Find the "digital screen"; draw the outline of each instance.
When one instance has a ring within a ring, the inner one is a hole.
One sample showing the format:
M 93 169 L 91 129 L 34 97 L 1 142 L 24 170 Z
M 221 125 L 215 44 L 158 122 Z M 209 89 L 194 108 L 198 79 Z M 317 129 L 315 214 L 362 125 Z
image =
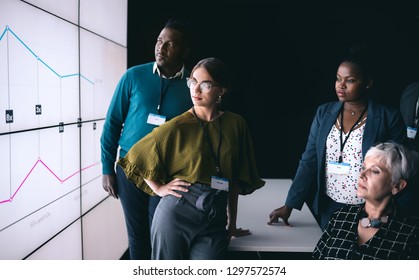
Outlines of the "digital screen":
M 0 158 L 2 162 L 0 170 L 0 259 L 25 259 L 73 226 L 78 224 L 79 243 L 72 244 L 76 253 L 71 258 L 82 258 L 83 230 L 82 217 L 109 197 L 101 185 L 100 138 L 107 109 L 118 80 L 126 69 L 126 3 L 119 6 L 120 12 L 108 11 L 109 15 L 103 15 L 103 10 L 94 8 L 104 5 L 99 1 L 80 1 L 89 3 L 79 6 L 79 1 L 34 1 L 2 0 L 0 4 Z M 120 29 L 107 34 L 101 34 L 103 16 L 108 18 L 110 24 L 117 21 Z M 115 0 L 106 0 L 109 4 L 122 2 Z M 94 9 L 102 13 L 88 13 Z M 85 22 L 88 28 L 77 24 Z

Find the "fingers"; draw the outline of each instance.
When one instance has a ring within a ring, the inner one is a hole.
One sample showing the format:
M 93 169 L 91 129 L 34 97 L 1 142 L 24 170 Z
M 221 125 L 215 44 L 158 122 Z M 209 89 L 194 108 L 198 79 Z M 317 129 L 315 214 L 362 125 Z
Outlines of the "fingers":
M 279 223 L 280 222 L 279 219 L 280 218 L 279 215 L 272 215 L 271 213 L 270 218 L 270 220 L 266 223 L 269 225 L 271 225 L 275 223 Z M 293 227 L 292 226 L 288 221 L 288 218 L 282 218 L 282 220 L 285 226 Z
M 251 233 L 249 229 L 244 229 L 238 228 L 240 229 L 237 229 L 235 236 L 240 237 L 240 236 L 244 236 L 251 235 Z
M 176 178 L 170 182 L 165 185 L 160 185 L 158 195 L 162 197 L 169 195 L 170 195 L 181 198 L 183 196 L 178 192 L 189 192 L 188 187 L 192 184 L 188 182 L 187 181 Z
M 118 196 L 116 192 L 114 187 L 112 186 L 106 186 L 104 185 L 103 187 L 106 192 L 108 192 L 108 194 L 115 198 L 118 198 Z
M 177 186 L 172 186 L 168 188 L 171 190 L 175 190 L 183 192 L 187 192 L 189 191 L 188 188 Z
M 187 187 L 191 186 L 191 183 L 187 182 L 187 181 L 176 178 L 177 179 L 172 180 L 169 184 L 166 185 L 169 190 L 173 191 L 175 190 L 183 192 L 188 192 L 188 188 Z
M 251 231 L 249 229 L 245 229 L 239 228 L 237 229 L 236 229 L 232 231 L 230 231 L 229 235 L 229 239 L 233 238 L 234 237 L 239 237 L 251 235 Z
M 108 194 L 115 198 L 118 198 L 117 192 L 115 175 L 104 174 L 102 177 L 102 185 L 105 191 L 109 193 Z
M 289 226 L 287 227 L 292 227 L 292 226 L 288 221 L 288 219 L 283 219 L 284 225 Z
M 182 195 L 174 191 L 170 191 L 166 194 L 170 194 L 171 195 L 179 198 L 183 196 Z
M 270 219 L 268 223 L 266 224 L 270 225 L 274 223 L 278 223 L 279 222 L 278 217 L 279 219 L 279 214 L 275 213 L 278 211 L 275 210 L 271 212 L 269 216 Z
M 110 187 L 108 193 L 113 197 L 117 199 L 118 197 L 118 196 L 114 188 L 112 187 Z
M 187 182 L 187 181 L 176 178 L 177 179 L 172 180 L 169 184 L 172 184 L 178 186 L 183 186 L 187 187 L 191 186 L 191 183 Z
M 271 216 L 269 222 L 266 224 L 271 225 L 274 223 L 278 223 L 279 221 L 278 222 L 278 217 L 274 216 Z

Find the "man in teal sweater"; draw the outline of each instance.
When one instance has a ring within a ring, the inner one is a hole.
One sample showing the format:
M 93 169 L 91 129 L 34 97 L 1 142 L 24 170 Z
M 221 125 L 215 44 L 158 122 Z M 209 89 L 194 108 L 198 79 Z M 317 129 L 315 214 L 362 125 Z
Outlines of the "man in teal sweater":
M 101 140 L 102 182 L 104 188 L 112 197 L 120 199 L 123 208 L 128 235 L 130 259 L 150 259 L 151 252 L 150 239 L 150 226 L 154 211 L 161 197 L 151 196 L 139 189 L 131 182 L 127 180 L 123 170 L 119 167 L 115 167 L 115 163 L 118 158 L 124 156 L 132 146 L 159 125 L 191 108 L 192 104 L 189 89 L 186 83 L 186 78 L 189 74 L 184 65 L 184 61 L 190 50 L 188 28 L 182 21 L 170 19 L 165 25 L 158 37 L 155 47 L 155 62 L 148 63 L 132 67 L 123 75 L 117 86 L 109 107 L 103 129 Z

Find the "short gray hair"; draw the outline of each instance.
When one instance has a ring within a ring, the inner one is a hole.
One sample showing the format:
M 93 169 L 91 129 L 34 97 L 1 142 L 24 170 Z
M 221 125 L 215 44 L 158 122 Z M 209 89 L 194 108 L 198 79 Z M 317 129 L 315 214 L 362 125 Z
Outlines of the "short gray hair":
M 403 179 L 408 181 L 416 172 L 415 168 L 415 164 L 411 152 L 407 148 L 401 145 L 394 142 L 377 143 L 369 149 L 366 154 L 364 158 L 372 157 L 376 157 L 383 162 L 391 174 L 392 178 L 392 184 L 398 184 L 402 178 Z

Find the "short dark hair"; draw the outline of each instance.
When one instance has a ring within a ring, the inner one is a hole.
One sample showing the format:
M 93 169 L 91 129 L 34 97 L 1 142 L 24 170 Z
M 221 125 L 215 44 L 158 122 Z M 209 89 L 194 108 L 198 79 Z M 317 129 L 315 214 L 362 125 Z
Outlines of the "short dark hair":
M 190 46 L 191 42 L 191 38 L 192 34 L 191 29 L 189 24 L 186 20 L 178 18 L 172 18 L 168 19 L 164 26 L 164 28 L 168 28 L 176 30 L 182 34 L 183 40 L 185 44 L 185 46 Z
M 345 63 L 352 63 L 358 66 L 361 71 L 362 77 L 369 79 L 373 79 L 374 74 L 372 62 L 370 57 L 369 48 L 367 44 L 363 42 L 356 42 L 358 43 L 353 43 L 349 46 L 340 63 L 340 64 Z

